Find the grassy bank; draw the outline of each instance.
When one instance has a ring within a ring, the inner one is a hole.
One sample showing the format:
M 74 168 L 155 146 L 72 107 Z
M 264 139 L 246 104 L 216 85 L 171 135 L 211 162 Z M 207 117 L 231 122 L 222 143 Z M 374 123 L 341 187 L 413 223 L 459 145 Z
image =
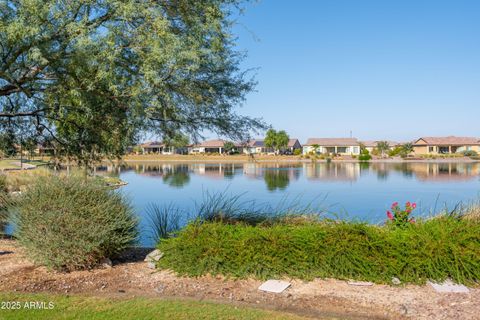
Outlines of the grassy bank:
M 13 310 L 4 308 L 0 309 L 0 319 L 13 319 L 17 320 L 24 319 L 105 319 L 220 319 L 305 319 L 298 316 L 282 313 L 214 303 L 183 300 L 166 300 L 141 298 L 123 299 L 111 299 L 95 297 L 65 296 L 38 294 L 12 294 L 0 293 L 0 303 L 19 302 L 20 309 Z M 29 304 L 33 302 L 44 302 L 48 308 L 50 301 L 52 309 L 38 310 L 26 308 L 25 303 Z
M 403 228 L 396 228 L 392 226 L 377 226 L 352 222 L 325 222 L 299 221 L 252 226 L 241 223 L 231 224 L 216 222 L 192 223 L 174 237 L 160 241 L 158 248 L 166 254 L 158 263 L 159 268 L 170 269 L 184 275 L 197 276 L 209 273 L 237 277 L 247 277 L 252 276 L 263 279 L 271 277 L 291 277 L 303 279 L 322 278 L 352 279 L 371 281 L 381 283 L 391 283 L 393 276 L 405 283 L 424 283 L 427 279 L 442 280 L 449 277 L 458 282 L 472 285 L 480 281 L 480 222 L 478 218 L 467 218 L 446 215 L 432 219 L 421 221 Z

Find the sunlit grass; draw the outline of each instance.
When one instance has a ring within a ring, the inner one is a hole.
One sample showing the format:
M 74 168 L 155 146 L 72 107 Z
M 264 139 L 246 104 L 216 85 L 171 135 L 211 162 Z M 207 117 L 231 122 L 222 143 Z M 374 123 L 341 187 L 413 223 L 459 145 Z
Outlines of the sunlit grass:
M 129 299 L 123 298 L 110 299 L 96 297 L 64 296 L 41 294 L 18 294 L 0 293 L 0 301 L 7 302 L 19 302 L 20 309 L 12 310 L 4 309 L 0 310 L 0 318 L 6 320 L 37 319 L 35 320 L 66 319 L 84 320 L 97 319 L 179 319 L 210 319 L 214 320 L 221 319 L 306 319 L 295 315 L 283 313 L 209 302 L 199 302 L 187 300 L 183 300 L 144 298 L 133 298 Z M 25 304 L 30 302 L 44 302 L 47 307 L 52 303 L 54 309 L 38 310 L 25 308 Z

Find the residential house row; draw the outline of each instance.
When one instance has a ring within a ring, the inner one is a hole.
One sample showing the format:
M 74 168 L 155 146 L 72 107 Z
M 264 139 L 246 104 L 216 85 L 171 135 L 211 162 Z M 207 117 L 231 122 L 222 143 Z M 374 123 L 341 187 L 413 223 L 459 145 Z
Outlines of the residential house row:
M 360 155 L 362 146 L 370 152 L 376 148 L 380 140 L 374 141 L 361 141 L 356 138 L 310 138 L 302 145 L 297 138 L 289 139 L 287 147 L 280 151 L 284 154 L 296 154 L 300 153 L 305 155 L 313 153 L 320 154 Z M 474 137 L 465 137 L 450 136 L 446 137 L 422 137 L 407 143 L 411 143 L 413 148 L 412 155 L 436 155 L 461 153 L 467 151 L 474 151 L 480 153 L 480 138 Z M 170 147 L 160 142 L 147 142 L 140 145 L 142 154 L 183 154 L 226 153 L 225 146 L 226 140 L 218 139 L 214 139 L 181 148 Z M 264 139 L 254 139 L 247 142 L 239 143 L 234 143 L 234 151 L 238 153 L 251 154 L 274 154 L 275 150 L 265 145 Z M 390 149 L 403 145 L 408 142 L 403 142 L 387 141 Z

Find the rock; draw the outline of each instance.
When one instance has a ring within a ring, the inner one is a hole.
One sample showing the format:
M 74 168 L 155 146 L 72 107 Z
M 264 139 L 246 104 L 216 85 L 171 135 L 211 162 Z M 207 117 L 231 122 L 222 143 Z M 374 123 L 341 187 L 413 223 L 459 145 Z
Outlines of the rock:
M 279 280 L 269 280 L 265 282 L 257 289 L 263 291 L 275 293 L 280 293 L 284 291 L 286 289 L 292 285 L 288 282 L 283 281 Z
M 396 285 L 400 285 L 401 283 L 401 282 L 398 278 L 394 277 L 392 277 L 392 284 Z
M 347 281 L 348 285 L 357 286 L 373 286 L 373 283 L 371 282 L 355 281 Z
M 156 262 L 160 260 L 163 256 L 163 252 L 162 252 L 156 248 L 155 250 L 151 252 L 145 257 L 144 261 L 147 262 Z
M 154 289 L 155 292 L 160 293 L 160 294 L 164 292 L 165 288 L 165 286 L 163 285 L 159 285 L 158 287 Z
M 155 262 L 148 262 L 147 265 L 148 268 L 151 269 L 156 269 L 156 267 Z
M 443 293 L 469 293 L 469 289 L 466 286 L 453 283 L 450 279 L 448 279 L 442 283 L 436 283 L 428 281 L 428 283 L 436 292 Z
M 111 260 L 112 259 L 106 258 L 102 258 L 104 259 L 100 260 L 100 263 L 103 267 L 108 268 L 112 268 L 113 264 Z

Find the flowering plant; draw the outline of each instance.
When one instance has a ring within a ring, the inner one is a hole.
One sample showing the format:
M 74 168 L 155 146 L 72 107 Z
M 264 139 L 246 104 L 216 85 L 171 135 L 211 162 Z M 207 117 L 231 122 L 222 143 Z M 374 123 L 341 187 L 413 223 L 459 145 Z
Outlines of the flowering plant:
M 415 223 L 415 219 L 410 216 L 412 212 L 412 211 L 416 209 L 416 203 L 406 202 L 404 210 L 399 206 L 398 202 L 394 202 L 391 207 L 391 211 L 387 211 L 387 216 L 391 223 L 396 226 L 406 226 L 406 225 Z

